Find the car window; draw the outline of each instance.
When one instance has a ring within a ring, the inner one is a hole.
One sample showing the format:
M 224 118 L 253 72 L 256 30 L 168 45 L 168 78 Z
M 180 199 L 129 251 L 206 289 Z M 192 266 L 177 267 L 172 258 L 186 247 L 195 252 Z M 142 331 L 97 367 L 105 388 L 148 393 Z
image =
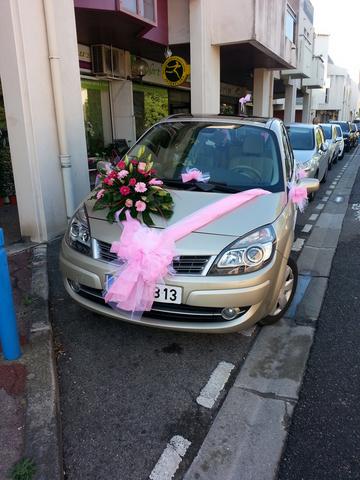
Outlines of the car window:
M 244 124 L 198 121 L 161 122 L 151 128 L 127 154 L 131 157 L 140 160 L 143 155 L 147 158 L 150 154 L 154 163 L 153 168 L 157 171 L 157 175 L 160 179 L 174 183 L 178 182 L 177 188 L 188 188 L 189 184 L 182 187 L 181 180 L 181 174 L 192 167 L 210 175 L 209 183 L 220 183 L 233 189 L 244 190 L 258 187 L 265 188 L 271 191 L 283 191 L 283 185 L 282 162 L 277 138 L 273 131 L 262 127 Z
M 314 150 L 314 135 L 312 127 L 300 127 L 291 125 L 288 130 L 291 145 L 294 150 Z
M 336 132 L 338 137 L 342 137 L 342 131 L 340 127 L 338 126 L 336 126 Z
M 285 155 L 286 178 L 287 182 L 288 181 L 292 178 L 294 165 L 294 160 L 292 148 L 290 144 L 290 143 L 287 132 L 284 126 L 282 124 L 282 138 Z
M 331 139 L 332 137 L 332 126 L 330 125 L 321 124 L 321 127 L 323 131 L 324 135 L 326 139 Z

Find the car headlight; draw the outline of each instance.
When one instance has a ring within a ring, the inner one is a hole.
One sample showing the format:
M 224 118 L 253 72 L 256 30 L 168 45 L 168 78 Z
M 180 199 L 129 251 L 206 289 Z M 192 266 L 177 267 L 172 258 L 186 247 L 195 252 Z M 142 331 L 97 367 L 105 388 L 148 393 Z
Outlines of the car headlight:
M 71 219 L 65 236 L 67 242 L 69 246 L 86 255 L 91 255 L 91 239 L 90 228 L 87 214 L 86 209 L 84 203 L 75 213 Z
M 237 240 L 231 244 L 224 250 L 220 254 L 215 261 L 214 266 L 209 270 L 209 275 L 236 275 L 244 273 L 248 273 L 256 271 L 262 268 L 271 261 L 275 250 L 276 237 L 273 229 L 270 225 L 259 229 Z

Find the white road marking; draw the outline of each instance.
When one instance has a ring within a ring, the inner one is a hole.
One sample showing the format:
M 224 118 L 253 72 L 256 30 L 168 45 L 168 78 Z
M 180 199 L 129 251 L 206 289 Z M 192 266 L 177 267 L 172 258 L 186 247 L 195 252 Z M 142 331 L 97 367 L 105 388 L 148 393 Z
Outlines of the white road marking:
M 359 221 L 360 223 L 360 204 L 358 203 L 354 204 L 352 204 L 352 209 L 355 213 L 354 212 L 355 218 L 355 219 Z
M 319 215 L 320 214 L 313 214 L 309 217 L 309 221 L 316 221 Z
M 332 182 L 330 187 L 330 189 L 332 185 L 333 186 L 335 187 L 337 184 L 337 182 Z
M 191 442 L 179 435 L 176 435 L 170 440 L 157 463 L 153 469 L 149 477 L 150 480 L 171 480 L 178 468 L 187 450 L 191 444 Z
M 294 242 L 291 250 L 297 252 L 301 251 L 304 245 L 305 241 L 305 239 L 299 238 L 297 238 L 295 242 Z
M 321 210 L 324 208 L 325 204 L 321 203 L 317 205 L 316 208 L 316 209 Z
M 335 189 L 335 186 L 332 185 L 328 188 L 332 189 Z
M 326 193 L 326 195 L 331 195 L 332 191 L 331 190 L 327 190 Z
M 311 230 L 313 226 L 312 224 L 306 224 L 301 231 L 305 233 L 309 233 Z
M 234 365 L 230 363 L 222 361 L 220 362 L 212 373 L 209 380 L 205 386 L 201 391 L 199 395 L 196 400 L 198 404 L 207 408 L 212 408 L 221 391 L 224 387 L 229 377 Z
M 322 198 L 322 202 L 324 202 L 328 201 L 329 197 L 330 196 L 325 196 Z

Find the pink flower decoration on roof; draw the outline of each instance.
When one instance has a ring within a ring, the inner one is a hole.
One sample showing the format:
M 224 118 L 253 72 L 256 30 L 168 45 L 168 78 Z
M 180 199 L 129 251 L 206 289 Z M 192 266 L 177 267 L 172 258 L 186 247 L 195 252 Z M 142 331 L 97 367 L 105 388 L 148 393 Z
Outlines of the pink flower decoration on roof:
M 130 191 L 130 188 L 127 186 L 122 186 L 122 188 L 121 186 L 119 190 L 121 194 L 121 195 L 125 196 L 129 195 Z

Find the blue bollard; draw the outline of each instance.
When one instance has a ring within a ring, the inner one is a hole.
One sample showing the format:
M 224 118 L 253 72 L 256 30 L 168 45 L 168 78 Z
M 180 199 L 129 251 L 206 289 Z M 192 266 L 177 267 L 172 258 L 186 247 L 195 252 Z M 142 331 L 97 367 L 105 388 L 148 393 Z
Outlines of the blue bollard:
M 0 340 L 2 347 L 4 358 L 7 360 L 15 360 L 21 356 L 19 337 L 17 329 L 16 319 L 9 272 L 6 252 L 4 246 L 4 237 L 2 228 L 0 228 Z

